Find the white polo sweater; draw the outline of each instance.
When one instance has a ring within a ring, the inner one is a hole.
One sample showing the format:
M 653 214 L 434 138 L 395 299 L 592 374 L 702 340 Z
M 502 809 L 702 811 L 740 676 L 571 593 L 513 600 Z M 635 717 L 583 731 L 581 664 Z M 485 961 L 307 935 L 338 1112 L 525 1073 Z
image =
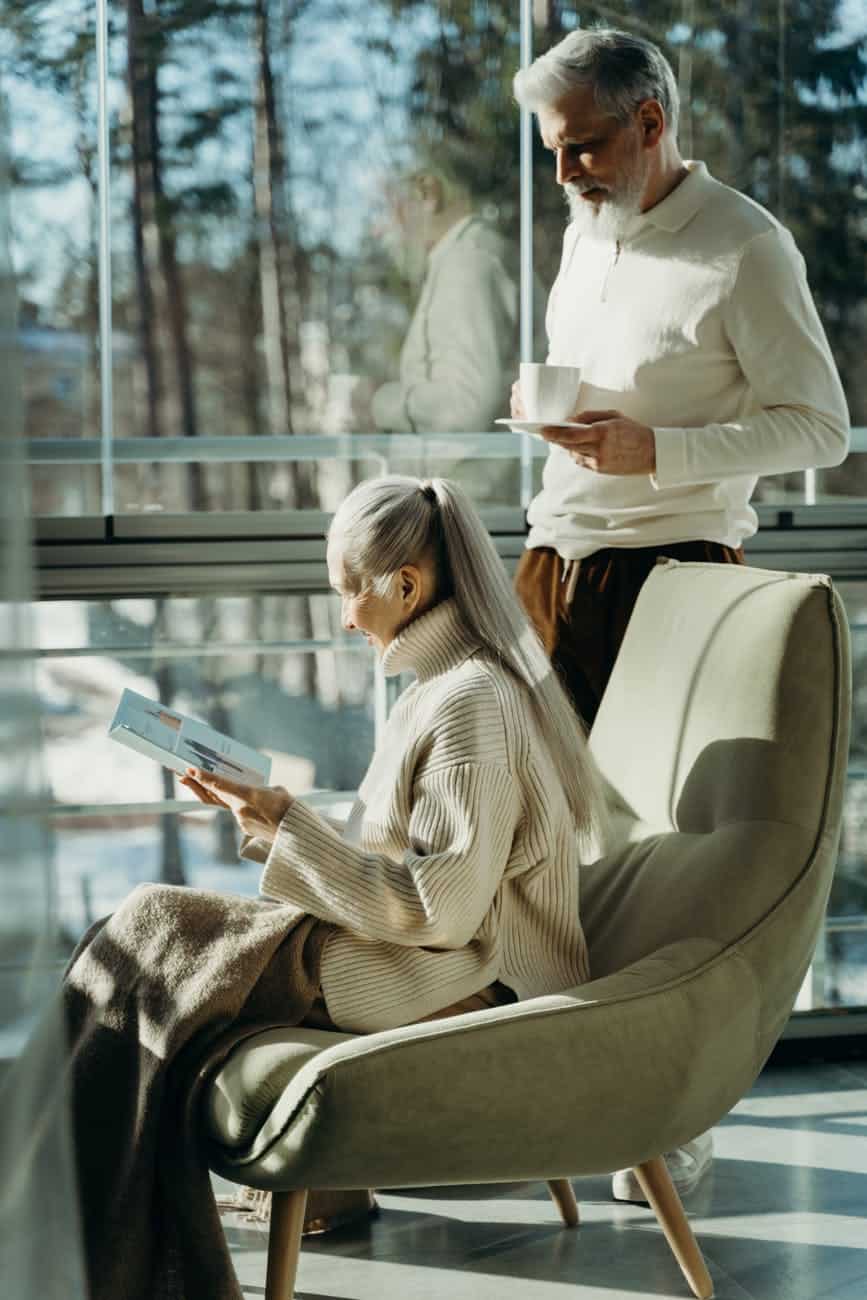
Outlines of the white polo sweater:
M 748 503 L 759 475 L 840 464 L 848 451 L 849 417 L 838 374 L 808 287 L 804 263 L 789 232 L 761 206 L 711 177 L 702 162 L 689 162 L 687 177 L 657 205 L 635 218 L 619 244 L 578 236 L 573 224 L 566 231 L 561 265 L 548 304 L 549 363 L 582 366 L 581 406 L 585 409 L 615 409 L 655 429 L 656 475 L 609 476 L 577 466 L 563 449 L 552 447 L 543 475 L 543 487 L 529 509 L 528 547 L 551 546 L 566 560 L 580 559 L 601 548 L 654 546 L 678 541 L 709 540 L 736 547 L 757 529 L 757 516 Z
M 588 975 L 586 949 L 578 913 L 579 850 L 573 821 L 547 750 L 539 734 L 526 688 L 467 635 L 454 602 L 448 599 L 411 623 L 384 653 L 387 676 L 413 670 L 418 678 L 397 701 L 343 832 L 298 800 L 289 808 L 270 847 L 261 840 L 245 840 L 241 853 L 265 863 L 260 890 L 267 897 L 288 901 L 339 927 L 325 943 L 321 968 L 323 994 L 331 1018 L 344 1030 L 373 1031 L 415 1021 L 501 980 L 523 999 L 583 983 Z

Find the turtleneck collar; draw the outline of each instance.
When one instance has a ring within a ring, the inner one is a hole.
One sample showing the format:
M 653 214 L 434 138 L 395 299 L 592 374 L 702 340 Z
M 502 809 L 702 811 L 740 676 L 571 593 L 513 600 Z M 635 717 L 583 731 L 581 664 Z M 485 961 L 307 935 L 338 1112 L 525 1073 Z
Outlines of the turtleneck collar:
M 454 599 L 450 598 L 440 602 L 408 624 L 386 648 L 381 659 L 385 676 L 390 677 L 408 671 L 414 671 L 421 682 L 459 665 L 480 647 L 480 643 L 467 629 Z

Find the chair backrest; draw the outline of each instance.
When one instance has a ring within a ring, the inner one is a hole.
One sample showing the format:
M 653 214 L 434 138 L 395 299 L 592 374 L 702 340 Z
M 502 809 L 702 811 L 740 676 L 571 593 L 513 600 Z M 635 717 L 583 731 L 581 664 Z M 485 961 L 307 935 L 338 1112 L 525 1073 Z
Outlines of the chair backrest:
M 769 990 L 764 1020 L 769 1037 L 777 1034 L 790 1010 L 815 945 L 833 873 L 842 809 L 851 701 L 848 628 L 842 605 L 828 577 L 707 564 L 669 562 L 661 563 L 643 587 L 591 735 L 591 747 L 609 790 L 616 840 L 613 848 L 582 873 L 581 906 L 594 980 L 614 972 L 667 945 L 693 939 L 749 948 L 756 973 Z

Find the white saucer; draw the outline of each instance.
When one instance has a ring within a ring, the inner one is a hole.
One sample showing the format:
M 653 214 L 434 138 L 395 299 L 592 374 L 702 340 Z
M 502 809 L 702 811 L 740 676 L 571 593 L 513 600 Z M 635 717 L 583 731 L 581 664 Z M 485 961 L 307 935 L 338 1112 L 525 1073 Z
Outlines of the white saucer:
M 590 427 L 586 424 L 570 421 L 539 421 L 517 420 L 509 418 L 499 418 L 494 421 L 497 425 L 507 425 L 514 433 L 527 433 L 545 442 L 550 441 L 542 435 L 541 430 L 545 428 L 558 428 L 581 429 Z

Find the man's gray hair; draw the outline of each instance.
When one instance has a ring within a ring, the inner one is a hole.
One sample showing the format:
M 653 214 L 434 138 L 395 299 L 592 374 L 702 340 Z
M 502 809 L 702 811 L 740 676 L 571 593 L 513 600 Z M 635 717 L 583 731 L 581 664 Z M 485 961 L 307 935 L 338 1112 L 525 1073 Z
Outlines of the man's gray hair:
M 625 122 L 643 101 L 654 98 L 662 105 L 672 137 L 676 137 L 679 113 L 679 97 L 677 83 L 670 64 L 660 49 L 648 40 L 615 28 L 597 28 L 572 32 L 514 77 L 513 88 L 515 96 L 521 106 L 534 111 L 555 104 L 578 87 L 592 86 L 598 109 Z

